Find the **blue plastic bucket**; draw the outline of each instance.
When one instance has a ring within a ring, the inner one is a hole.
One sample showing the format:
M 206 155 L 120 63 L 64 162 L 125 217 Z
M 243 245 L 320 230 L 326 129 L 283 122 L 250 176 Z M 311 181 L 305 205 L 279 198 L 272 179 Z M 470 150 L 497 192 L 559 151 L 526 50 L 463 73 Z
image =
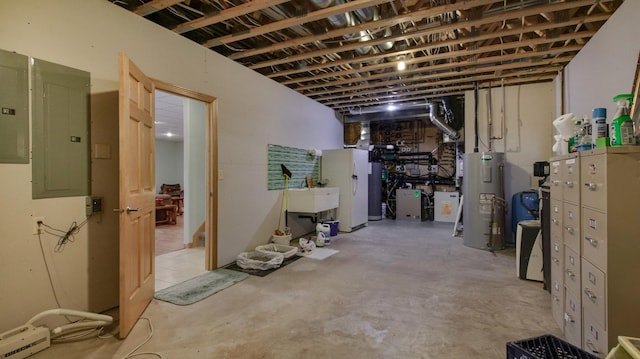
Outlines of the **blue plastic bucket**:
M 525 220 L 531 220 L 535 219 L 539 216 L 538 209 L 539 202 L 538 193 L 534 191 L 524 191 L 516 193 L 512 196 L 512 231 L 515 236 L 519 222 Z
M 338 234 L 339 222 L 340 221 L 328 221 L 324 223 L 327 224 L 330 226 L 330 236 L 335 236 Z

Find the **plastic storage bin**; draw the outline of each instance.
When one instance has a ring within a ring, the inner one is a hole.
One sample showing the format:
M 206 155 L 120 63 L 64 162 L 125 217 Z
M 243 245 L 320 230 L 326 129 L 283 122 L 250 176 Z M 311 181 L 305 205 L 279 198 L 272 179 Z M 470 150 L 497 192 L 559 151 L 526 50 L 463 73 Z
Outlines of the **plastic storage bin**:
M 584 351 L 579 348 L 552 335 L 545 335 L 543 336 L 507 343 L 506 349 L 507 355 L 507 359 L 598 359 L 598 357 Z
M 330 227 L 330 236 L 336 236 L 338 235 L 339 223 L 341 222 L 337 221 L 328 221 L 324 223 L 328 224 Z

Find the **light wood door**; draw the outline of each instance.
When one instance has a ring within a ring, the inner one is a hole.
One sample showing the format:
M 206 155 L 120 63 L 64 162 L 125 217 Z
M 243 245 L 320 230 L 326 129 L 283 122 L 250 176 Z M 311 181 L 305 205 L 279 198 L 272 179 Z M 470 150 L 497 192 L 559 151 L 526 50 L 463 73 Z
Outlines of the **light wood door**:
M 120 338 L 126 337 L 153 297 L 155 281 L 154 270 L 155 194 L 154 119 L 154 84 L 133 62 L 121 53 L 119 59 L 119 208 L 120 215 L 119 226 L 120 287 L 119 311 L 120 315 Z

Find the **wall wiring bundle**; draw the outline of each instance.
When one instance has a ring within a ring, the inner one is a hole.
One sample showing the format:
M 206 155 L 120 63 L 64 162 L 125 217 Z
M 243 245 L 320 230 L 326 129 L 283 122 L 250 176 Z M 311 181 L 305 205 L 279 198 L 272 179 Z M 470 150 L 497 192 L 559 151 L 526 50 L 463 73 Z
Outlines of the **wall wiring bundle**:
M 107 315 L 84 312 L 61 308 L 61 305 L 57 295 L 43 247 L 41 232 L 60 237 L 53 252 L 61 252 L 67 243 L 74 241 L 74 235 L 78 233 L 83 226 L 88 222 L 88 218 L 79 224 L 74 221 L 66 231 L 55 228 L 48 225 L 42 221 L 37 222 L 39 228 L 43 227 L 47 228 L 38 232 L 38 236 L 41 252 L 54 298 L 58 308 L 46 311 L 38 314 L 29 320 L 25 326 L 33 326 L 34 323 L 44 317 L 54 315 L 63 315 L 69 323 L 58 327 L 51 330 L 50 341 L 59 343 L 75 340 L 88 336 L 97 331 L 98 338 L 107 339 L 113 336 L 102 336 L 101 334 L 105 326 L 113 323 L 113 318 Z M 153 326 L 149 318 L 141 317 L 140 319 L 146 320 L 148 324 L 150 332 L 147 338 L 124 356 L 122 359 L 127 359 L 144 355 L 152 355 L 162 359 L 164 358 L 161 354 L 153 352 L 146 352 L 134 353 L 138 350 L 151 339 L 154 333 Z M 87 321 L 82 319 L 77 321 L 73 321 L 68 317 L 79 317 L 93 320 Z M 67 331 L 76 332 L 80 330 L 85 330 L 80 333 L 65 335 Z
M 55 236 L 59 236 L 59 239 L 54 249 L 54 252 L 61 252 L 68 242 L 73 242 L 74 238 L 73 236 L 79 232 L 80 228 L 86 224 L 88 220 L 88 218 L 80 224 L 78 226 L 74 220 L 67 231 L 60 230 L 52 227 L 46 224 L 42 221 L 38 221 L 38 240 L 41 253 L 49 281 L 56 304 L 58 308 L 62 308 L 54 285 L 50 269 L 46 258 L 42 241 L 42 233 L 50 234 Z M 59 232 L 57 233 L 48 231 L 48 229 L 40 230 L 40 227 L 44 227 Z M 66 318 L 69 323 L 73 322 L 67 315 L 61 314 Z
M 45 227 L 43 232 L 51 235 L 59 237 L 58 242 L 54 250 L 55 252 L 59 252 L 63 251 L 66 244 L 75 240 L 74 235 L 78 233 L 83 226 L 88 222 L 88 218 L 79 224 L 75 221 L 71 224 L 68 230 L 64 230 L 58 229 L 48 225 L 42 221 L 38 221 L 38 227 Z

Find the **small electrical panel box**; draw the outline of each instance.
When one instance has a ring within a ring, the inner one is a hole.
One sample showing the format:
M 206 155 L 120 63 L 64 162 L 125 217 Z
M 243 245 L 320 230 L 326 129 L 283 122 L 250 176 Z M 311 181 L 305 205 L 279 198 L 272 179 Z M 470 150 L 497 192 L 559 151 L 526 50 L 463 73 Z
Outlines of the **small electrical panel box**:
M 28 57 L 0 49 L 0 98 L 0 163 L 19 163 L 24 164 L 29 163 L 29 127 L 28 104 Z
M 85 204 L 86 216 L 89 216 L 95 213 L 103 212 L 102 211 L 102 204 L 103 198 L 101 197 L 85 197 Z
M 103 198 L 101 197 L 93 197 L 92 200 L 92 211 L 95 213 L 102 212 L 102 206 Z

